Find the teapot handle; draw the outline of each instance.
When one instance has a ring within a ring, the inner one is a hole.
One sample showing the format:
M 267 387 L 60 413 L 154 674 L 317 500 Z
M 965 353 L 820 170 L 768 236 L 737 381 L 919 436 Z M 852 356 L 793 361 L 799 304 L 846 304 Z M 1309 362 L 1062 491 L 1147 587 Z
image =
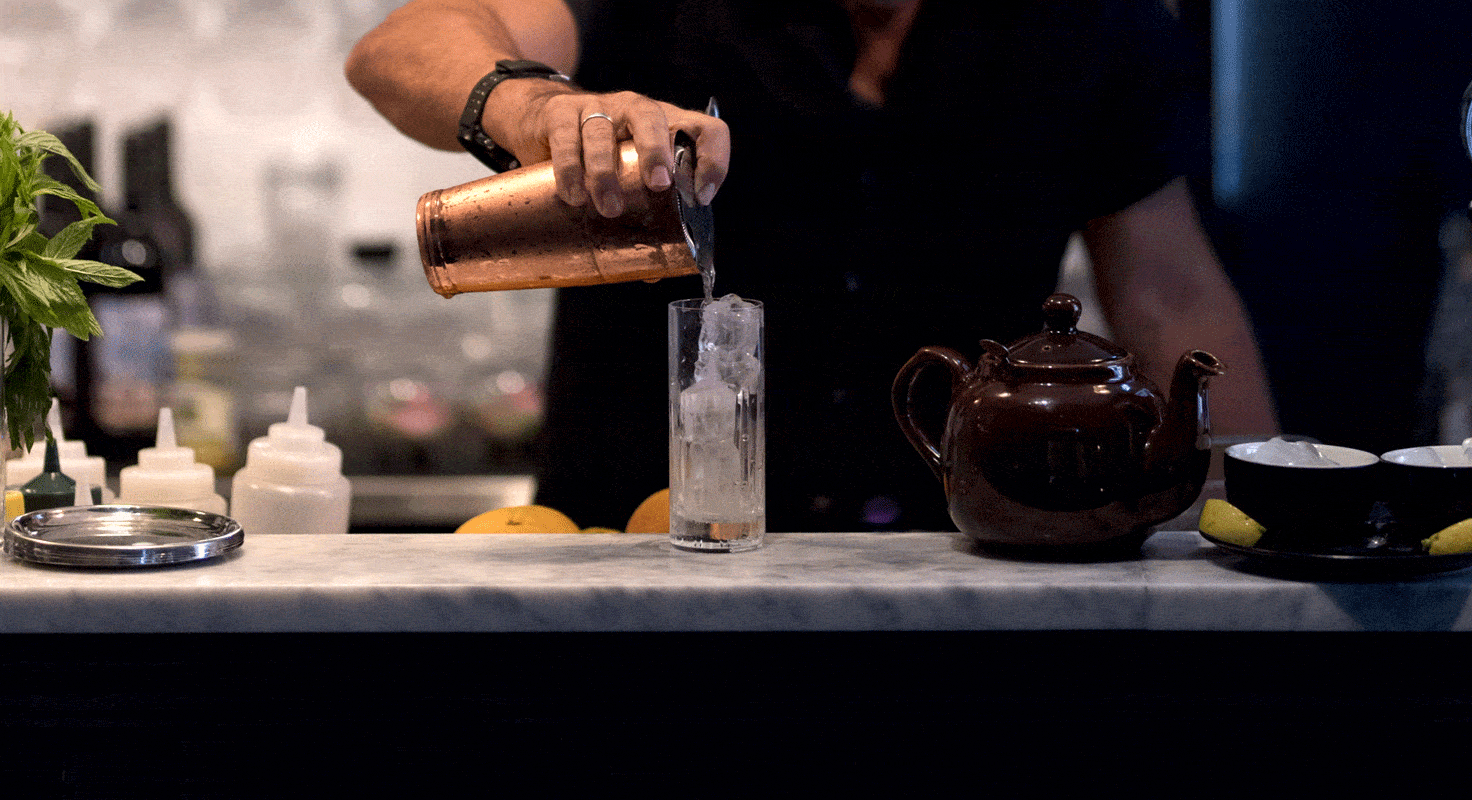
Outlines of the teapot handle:
M 915 417 L 914 385 L 920 374 L 928 366 L 945 365 L 951 373 L 952 399 L 974 369 L 961 354 L 949 348 L 933 346 L 922 348 L 901 368 L 892 386 L 892 400 L 894 413 L 902 430 L 912 445 L 941 481 L 945 482 L 943 458 L 937 442 L 922 429 Z

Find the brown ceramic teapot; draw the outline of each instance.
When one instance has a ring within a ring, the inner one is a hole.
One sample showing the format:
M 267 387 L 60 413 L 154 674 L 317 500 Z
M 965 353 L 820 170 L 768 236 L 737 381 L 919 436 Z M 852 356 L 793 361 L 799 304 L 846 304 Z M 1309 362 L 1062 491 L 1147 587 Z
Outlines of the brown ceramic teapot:
M 1007 347 L 986 339 L 976 366 L 948 347 L 924 347 L 902 367 L 893 385 L 894 409 L 901 428 L 943 484 L 951 517 L 960 530 L 987 546 L 1046 557 L 1102 555 L 1137 549 L 1154 526 L 1184 512 L 1200 494 L 1210 462 L 1210 438 L 1205 385 L 1211 376 L 1223 374 L 1223 365 L 1207 352 L 1191 351 L 1182 356 L 1175 369 L 1168 401 L 1133 365 L 1133 356 L 1104 339 L 1076 329 L 1082 305 L 1072 295 L 1054 294 L 1043 304 L 1044 329 Z M 939 444 L 916 421 L 917 376 L 929 366 L 946 366 L 952 379 L 949 412 Z

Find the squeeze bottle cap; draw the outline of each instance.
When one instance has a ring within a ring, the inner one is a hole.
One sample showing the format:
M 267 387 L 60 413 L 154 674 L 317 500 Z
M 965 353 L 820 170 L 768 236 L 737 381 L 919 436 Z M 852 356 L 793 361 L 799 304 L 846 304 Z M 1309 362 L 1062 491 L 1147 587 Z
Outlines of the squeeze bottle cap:
M 137 464 L 120 471 L 120 500 L 131 503 L 168 503 L 176 500 L 215 495 L 215 475 L 212 467 L 195 461 L 193 448 L 176 445 L 172 413 L 170 408 L 160 408 L 155 447 L 140 449 Z
M 192 448 L 177 445 L 173 422 L 172 408 L 160 408 L 159 413 L 155 446 L 151 448 L 143 448 L 138 452 L 139 465 L 148 469 L 184 467 L 195 463 L 194 452 Z
M 297 386 L 294 393 L 287 421 L 270 424 L 267 436 L 255 438 L 248 447 L 245 468 L 266 479 L 279 483 L 318 484 L 336 480 L 341 474 L 342 455 L 338 447 L 326 441 L 323 428 L 308 424 L 307 387 Z
M 83 459 L 88 457 L 85 441 L 65 439 L 62 429 L 59 399 L 54 398 L 47 416 L 47 425 L 57 446 L 60 460 L 64 462 L 74 459 Z M 37 443 L 31 450 L 44 449 L 44 443 Z

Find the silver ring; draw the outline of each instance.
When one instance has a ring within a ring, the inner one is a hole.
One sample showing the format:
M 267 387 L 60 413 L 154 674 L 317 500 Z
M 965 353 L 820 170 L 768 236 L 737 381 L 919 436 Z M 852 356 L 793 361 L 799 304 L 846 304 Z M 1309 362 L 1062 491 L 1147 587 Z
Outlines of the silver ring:
M 613 125 L 613 121 L 612 117 L 604 113 L 599 112 L 595 112 L 584 117 L 580 123 L 580 127 L 585 126 L 588 121 L 599 118 L 607 120 Z

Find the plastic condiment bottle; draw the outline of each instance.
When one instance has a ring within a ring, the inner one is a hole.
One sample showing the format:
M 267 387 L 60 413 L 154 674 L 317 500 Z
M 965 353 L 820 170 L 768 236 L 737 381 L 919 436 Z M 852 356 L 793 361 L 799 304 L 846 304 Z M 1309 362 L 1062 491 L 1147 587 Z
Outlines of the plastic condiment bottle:
M 44 445 L 45 453 L 42 471 L 23 485 L 20 490 L 23 497 L 24 507 L 27 512 L 73 505 L 77 482 L 61 472 L 57 445 L 54 440 L 49 440 Z
M 123 468 L 119 473 L 120 488 L 118 501 L 125 504 L 154 505 L 227 514 L 227 501 L 215 491 L 215 472 L 209 465 L 196 462 L 193 449 L 176 445 L 172 409 L 160 408 L 155 448 L 142 448 L 138 454 L 138 464 Z
M 338 447 L 326 441 L 323 429 L 307 422 L 307 391 L 305 387 L 296 387 L 287 421 L 270 424 L 267 435 L 249 443 L 244 467 L 235 474 L 232 485 L 232 516 L 248 534 L 275 533 L 309 534 L 320 533 L 346 534 L 348 530 L 351 484 L 341 473 L 342 455 Z
M 92 487 L 93 495 L 98 503 L 112 500 L 112 492 L 106 487 L 106 462 L 101 456 L 89 456 L 84 441 L 64 439 L 62 430 L 59 401 L 54 400 L 47 417 L 47 425 L 57 446 L 61 472 L 80 482 L 84 481 Z M 45 441 L 37 441 L 22 457 L 6 461 L 6 473 L 8 482 L 12 485 L 20 485 L 43 473 L 46 445 Z

